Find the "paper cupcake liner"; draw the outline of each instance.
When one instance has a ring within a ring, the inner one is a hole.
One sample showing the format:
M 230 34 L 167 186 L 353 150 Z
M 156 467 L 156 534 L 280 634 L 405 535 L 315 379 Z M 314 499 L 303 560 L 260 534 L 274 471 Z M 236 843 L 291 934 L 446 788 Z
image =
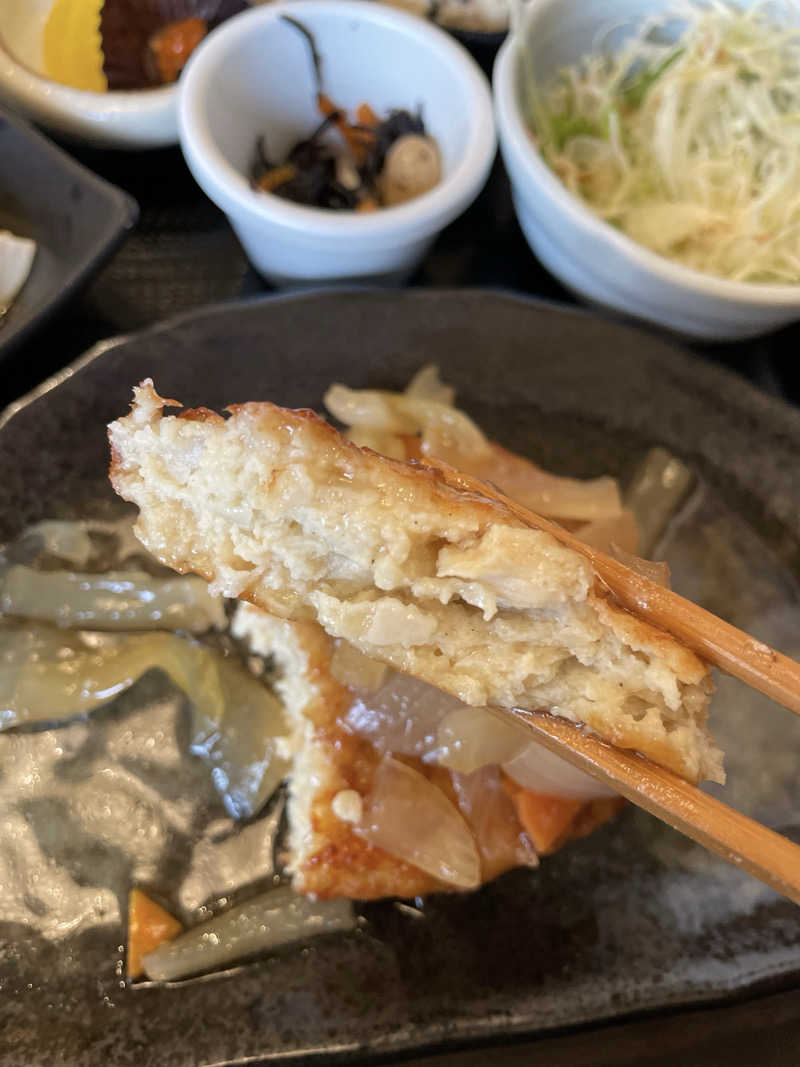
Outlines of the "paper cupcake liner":
M 110 90 L 147 88 L 159 84 L 147 56 L 148 44 L 153 34 L 173 22 L 195 17 L 204 19 L 211 30 L 221 22 L 248 7 L 247 0 L 105 0 L 101 13 L 100 26 L 104 59 L 104 71 Z

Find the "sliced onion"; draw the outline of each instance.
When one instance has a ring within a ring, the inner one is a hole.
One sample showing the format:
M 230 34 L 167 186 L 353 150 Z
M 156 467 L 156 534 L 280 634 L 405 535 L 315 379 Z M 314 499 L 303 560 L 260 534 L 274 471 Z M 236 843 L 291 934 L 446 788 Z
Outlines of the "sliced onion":
M 382 455 L 390 458 L 402 460 L 406 458 L 406 450 L 403 436 L 366 427 L 357 427 L 351 427 L 348 433 L 349 438 L 360 447 L 367 448 Z
M 466 462 L 480 462 L 489 458 L 491 445 L 479 427 L 461 410 L 439 402 L 410 399 L 403 399 L 402 410 L 414 418 L 422 435 L 422 452 L 442 459 L 459 469 L 466 469 Z
M 518 866 L 538 866 L 537 853 L 521 826 L 512 801 L 503 787 L 499 769 L 495 767 L 486 767 L 467 775 L 453 773 L 452 778 L 460 809 L 474 836 L 481 856 L 483 878 L 490 879 L 505 871 Z
M 412 399 L 432 401 L 452 407 L 455 399 L 455 389 L 443 383 L 440 379 L 438 365 L 426 365 L 414 375 L 405 391 L 405 396 Z
M 686 498 L 694 483 L 694 474 L 683 462 L 662 448 L 655 448 L 650 450 L 637 470 L 625 495 L 625 504 L 635 515 L 640 532 L 640 545 L 636 551 L 649 555 L 653 552 L 669 521 Z
M 632 554 L 616 544 L 611 544 L 611 550 L 614 557 L 641 576 L 653 582 L 666 588 L 670 588 L 670 566 L 665 562 L 647 560 Z
M 368 693 L 356 691 L 355 698 L 345 717 L 346 724 L 356 733 L 368 739 L 379 752 L 411 755 L 423 758 L 435 756 L 438 745 L 438 729 L 441 721 L 451 710 L 463 706 L 457 699 L 429 684 L 407 675 L 389 671 L 383 684 L 379 689 Z
M 447 713 L 438 727 L 436 762 L 467 775 L 488 765 L 501 764 L 510 760 L 529 744 L 529 734 L 520 726 L 505 721 L 487 709 L 460 705 Z
M 612 553 L 612 545 L 616 544 L 624 550 L 631 553 L 637 553 L 639 544 L 639 533 L 636 520 L 632 512 L 624 508 L 618 517 L 596 520 L 579 526 L 573 531 L 583 542 L 598 550 L 607 553 Z
M 620 518 L 623 513 L 617 482 L 611 477 L 582 480 L 557 476 L 544 471 L 528 460 L 487 439 L 478 426 L 460 409 L 453 407 L 454 391 L 441 383 L 436 367 L 428 366 L 419 371 L 403 394 L 365 390 L 352 390 L 340 385 L 332 385 L 324 399 L 329 412 L 349 427 L 352 438 L 384 454 L 403 457 L 395 435 L 421 434 L 421 454 L 444 461 L 454 468 L 494 484 L 515 500 L 544 516 L 568 521 L 595 522 Z
M 340 384 L 332 384 L 324 396 L 324 403 L 329 412 L 342 423 L 350 427 L 366 428 L 392 434 L 413 434 L 419 429 L 415 418 L 404 413 L 399 403 L 400 399 L 399 394 L 376 390 L 354 390 Z
M 192 706 L 192 749 L 209 763 L 214 783 L 233 817 L 254 815 L 285 774 L 287 766 L 280 755 L 280 738 L 288 732 L 281 705 L 268 689 L 234 660 L 225 660 L 210 649 L 165 632 L 125 637 L 64 631 L 41 625 L 17 629 L 0 624 L 0 729 L 38 722 L 62 722 L 94 711 L 131 687 L 138 679 L 152 669 L 162 669 L 189 698 Z
M 143 959 L 145 974 L 153 981 L 172 981 L 225 967 L 255 954 L 265 952 L 296 941 L 307 941 L 319 935 L 355 929 L 356 922 L 351 903 L 343 899 L 316 901 L 296 894 L 288 887 L 280 887 L 225 912 L 165 943 Z
M 452 392 L 439 383 L 438 388 L 429 380 L 424 380 L 418 388 L 404 394 L 369 390 L 353 390 L 338 384 L 331 386 L 324 398 L 325 405 L 331 414 L 349 427 L 350 436 L 354 438 L 366 432 L 395 435 L 412 435 L 421 432 L 429 447 L 428 452 L 444 459 L 453 454 L 478 458 L 488 456 L 489 445 L 481 430 L 465 413 L 451 406 Z M 447 399 L 432 399 L 427 392 L 434 392 Z
M 43 626 L 30 626 L 18 631 L 7 629 L 0 631 L 2 662 L 0 669 L 0 711 L 6 726 L 38 721 L 60 721 L 90 712 L 126 690 L 140 677 L 153 668 L 164 669 L 180 687 L 195 696 L 205 715 L 219 717 L 222 700 L 213 653 L 171 635 L 162 633 L 124 638 L 82 633 L 66 633 Z
M 524 788 L 548 795 L 579 799 L 590 799 L 615 796 L 613 790 L 536 743 L 532 742 L 511 760 L 503 764 L 503 769 L 513 781 Z
M 494 484 L 516 501 L 545 517 L 586 522 L 616 518 L 622 514 L 622 505 L 616 481 L 610 477 L 582 480 L 554 475 L 541 469 L 528 460 L 491 441 L 489 455 L 476 457 L 451 451 L 444 454 L 434 441 L 423 440 L 423 451 L 445 461 L 457 469 Z
M 379 690 L 385 679 L 389 668 L 383 664 L 371 659 L 345 641 L 337 641 L 331 660 L 331 673 L 342 684 L 365 694 L 372 693 Z
M 193 707 L 190 750 L 205 760 L 211 771 L 212 780 L 229 814 L 235 819 L 250 818 L 258 813 L 288 773 L 290 765 L 285 757 L 284 739 L 288 732 L 283 706 L 273 694 L 235 659 L 215 657 L 222 702 L 216 718 L 205 713 L 195 691 L 186 690 Z
M 441 790 L 430 782 L 419 772 L 390 757 L 385 757 L 377 769 L 371 792 L 365 799 L 363 817 L 355 830 L 368 841 L 445 883 L 464 889 L 476 888 L 481 882 L 480 860 L 475 841 L 463 817 Z
M 41 571 L 18 564 L 10 566 L 0 581 L 0 610 L 3 614 L 31 618 L 70 628 L 91 628 L 97 630 L 184 630 L 195 633 L 225 627 L 226 619 L 223 599 L 210 596 L 207 583 L 201 578 L 190 576 L 155 577 L 143 571 L 112 571 L 96 574 L 65 571 Z
M 96 550 L 94 535 L 109 535 L 114 541 L 113 557 L 117 566 L 135 554 L 146 557 L 150 555 L 134 535 L 132 522 L 127 518 L 116 521 L 88 520 L 44 520 L 27 528 L 20 539 L 40 544 L 44 554 L 66 561 L 79 568 L 86 566 Z

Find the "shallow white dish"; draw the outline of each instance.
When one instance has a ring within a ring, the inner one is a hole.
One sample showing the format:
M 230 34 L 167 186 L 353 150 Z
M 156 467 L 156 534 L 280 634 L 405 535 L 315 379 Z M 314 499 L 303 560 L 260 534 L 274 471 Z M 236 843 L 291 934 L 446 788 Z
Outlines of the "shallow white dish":
M 143 148 L 172 144 L 178 140 L 176 111 L 177 87 L 173 85 L 151 89 L 97 93 L 68 87 L 53 81 L 42 74 L 41 41 L 43 28 L 54 0 L 0 0 L 0 102 L 56 133 L 102 147 Z
M 496 148 L 490 91 L 485 77 L 467 52 L 443 31 L 418 18 L 383 5 L 357 0 L 299 0 L 255 8 L 229 20 L 198 47 L 181 78 L 179 105 L 180 140 L 186 160 L 199 185 L 227 215 L 254 267 L 276 285 L 293 285 L 357 279 L 398 280 L 408 275 L 422 258 L 437 234 L 473 201 L 486 181 Z M 313 73 L 307 42 L 280 17 L 287 12 L 312 31 L 321 57 L 324 89 L 337 105 L 351 110 L 366 100 L 380 115 L 394 108 L 421 108 L 427 131 L 439 142 L 444 175 L 435 189 L 407 203 L 365 215 L 305 207 L 253 189 L 249 179 L 257 137 L 264 134 L 270 157 L 278 159 L 319 124 Z
M 569 192 L 544 161 L 532 139 L 522 109 L 520 75 L 520 40 L 525 39 L 536 80 L 544 84 L 558 68 L 571 64 L 594 47 L 599 31 L 638 18 L 668 5 L 668 0 L 547 0 L 532 0 L 519 34 L 509 37 L 498 55 L 493 76 L 495 111 L 502 155 L 510 177 L 516 213 L 527 240 L 539 260 L 571 290 L 588 301 L 654 323 L 690 337 L 719 341 L 752 337 L 800 319 L 800 286 L 759 284 L 730 281 L 687 268 L 649 251 L 594 214 L 586 204 Z

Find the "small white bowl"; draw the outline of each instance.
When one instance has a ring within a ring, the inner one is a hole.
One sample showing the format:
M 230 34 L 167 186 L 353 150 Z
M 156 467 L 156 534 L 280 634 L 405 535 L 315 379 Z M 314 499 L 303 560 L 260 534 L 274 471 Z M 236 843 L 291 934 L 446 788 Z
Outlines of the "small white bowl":
M 299 0 L 293 3 L 279 2 L 247 11 L 226 22 L 197 48 L 181 78 L 179 101 L 180 141 L 189 167 L 203 190 L 227 215 L 255 269 L 276 285 L 302 285 L 349 280 L 400 280 L 415 268 L 440 230 L 466 209 L 485 184 L 496 150 L 489 83 L 469 54 L 443 31 L 414 16 L 380 4 L 358 0 Z M 249 179 L 257 138 L 264 134 L 270 157 L 280 161 L 295 142 L 308 136 L 320 122 L 309 48 L 303 36 L 280 18 L 291 14 L 313 33 L 321 59 L 324 90 L 337 105 L 350 111 L 365 101 L 380 115 L 393 108 L 422 109 L 427 132 L 439 142 L 444 174 L 436 188 L 405 204 L 362 215 L 307 207 L 253 189 Z
M 101 147 L 144 148 L 173 144 L 177 141 L 177 86 L 131 91 L 90 92 L 61 85 L 38 72 L 41 68 L 41 37 L 53 0 L 0 0 L 0 100 L 13 110 L 57 133 Z
M 660 325 L 688 337 L 718 341 L 750 338 L 800 319 L 800 286 L 732 282 L 679 265 L 641 246 L 593 213 L 586 204 L 569 192 L 544 161 L 532 139 L 522 109 L 520 69 L 520 36 L 528 45 L 531 69 L 540 85 L 546 83 L 557 69 L 575 62 L 594 47 L 600 31 L 614 25 L 624 37 L 624 26 L 668 5 L 665 0 L 533 0 L 518 34 L 509 37 L 498 55 L 493 75 L 496 120 L 502 155 L 510 177 L 517 216 L 528 243 L 540 261 L 571 290 L 589 301 Z

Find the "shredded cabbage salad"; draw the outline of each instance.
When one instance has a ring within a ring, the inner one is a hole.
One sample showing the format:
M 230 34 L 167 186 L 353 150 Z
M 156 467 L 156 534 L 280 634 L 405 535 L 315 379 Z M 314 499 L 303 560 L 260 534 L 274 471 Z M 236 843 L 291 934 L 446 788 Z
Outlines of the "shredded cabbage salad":
M 525 62 L 529 118 L 545 160 L 566 186 L 602 217 L 641 244 L 688 267 L 736 281 L 789 284 L 800 282 L 800 30 L 796 0 L 779 3 L 758 2 L 744 9 L 719 0 L 685 0 L 642 20 L 618 52 L 611 54 L 601 44 L 572 67 L 562 69 L 544 90 L 534 88 L 531 67 Z

